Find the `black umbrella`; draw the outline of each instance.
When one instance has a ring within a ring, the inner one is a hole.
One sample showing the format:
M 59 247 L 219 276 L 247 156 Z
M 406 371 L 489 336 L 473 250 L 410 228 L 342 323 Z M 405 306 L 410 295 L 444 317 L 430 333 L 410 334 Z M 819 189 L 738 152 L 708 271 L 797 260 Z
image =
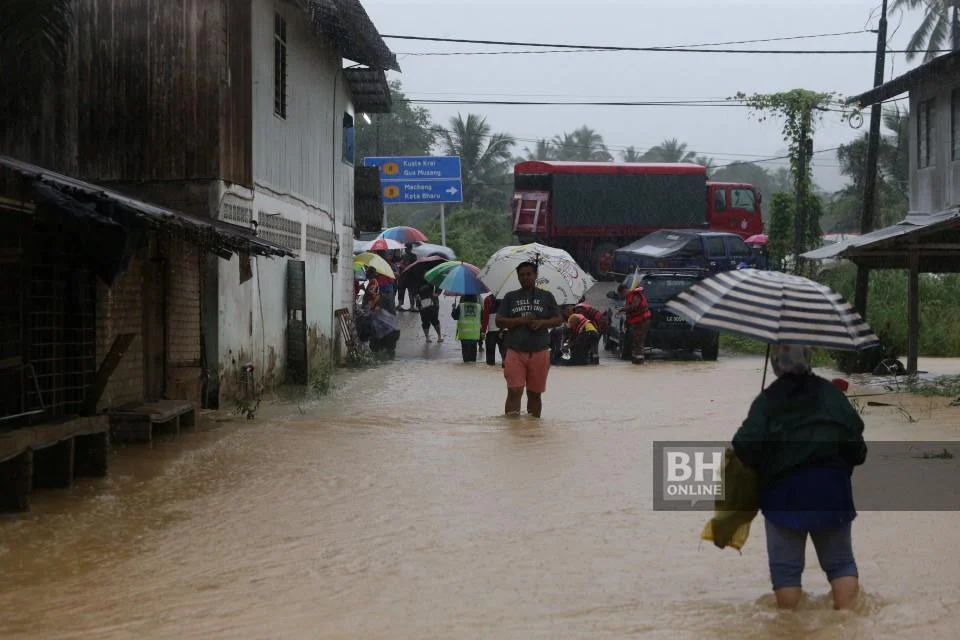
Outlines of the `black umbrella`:
M 401 278 L 407 283 L 418 283 L 424 281 L 424 274 L 431 269 L 441 263 L 449 261 L 441 256 L 428 256 L 417 260 L 409 265 L 401 271 Z

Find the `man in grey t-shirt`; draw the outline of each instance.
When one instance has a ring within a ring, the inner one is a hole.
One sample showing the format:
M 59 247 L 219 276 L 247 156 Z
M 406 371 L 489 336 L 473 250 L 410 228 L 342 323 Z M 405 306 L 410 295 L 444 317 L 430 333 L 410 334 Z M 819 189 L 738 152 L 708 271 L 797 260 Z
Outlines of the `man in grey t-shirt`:
M 540 418 L 542 410 L 542 395 L 545 391 L 550 362 L 549 358 L 550 342 L 549 330 L 563 323 L 557 302 L 552 293 L 536 287 L 538 266 L 531 262 L 524 262 L 517 266 L 518 279 L 522 288 L 505 294 L 500 304 L 497 316 L 497 326 L 507 330 L 505 338 L 504 376 L 507 382 L 508 392 L 504 410 L 507 415 L 519 415 L 523 392 L 527 390 L 527 410 L 530 415 Z

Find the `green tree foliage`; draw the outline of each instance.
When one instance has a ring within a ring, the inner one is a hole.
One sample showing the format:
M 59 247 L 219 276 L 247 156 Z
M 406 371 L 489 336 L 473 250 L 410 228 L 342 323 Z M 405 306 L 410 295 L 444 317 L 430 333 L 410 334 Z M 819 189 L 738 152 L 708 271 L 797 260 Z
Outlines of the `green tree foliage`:
M 511 187 L 510 173 L 512 160 L 511 150 L 515 143 L 514 138 L 507 133 L 494 133 L 484 117 L 477 114 L 468 114 L 466 118 L 459 114 L 450 120 L 449 128 L 436 130 L 444 153 L 460 157 L 464 192 L 464 207 L 503 208 L 508 200 Z
M 643 162 L 678 163 L 683 163 L 694 162 L 696 159 L 696 152 L 688 149 L 688 144 L 679 142 L 678 138 L 666 139 L 660 144 L 648 150 L 643 156 Z
M 548 156 L 543 159 L 566 161 L 593 162 L 609 162 L 614 159 L 606 147 L 603 136 L 585 124 L 572 132 L 566 132 L 556 136 L 546 146 Z
M 940 55 L 936 50 L 945 49 L 960 50 L 960 0 L 893 0 L 890 7 L 891 11 L 921 9 L 924 13 L 924 18 L 908 43 L 907 48 L 909 52 L 906 57 L 911 62 L 920 52 L 924 52 L 923 61 L 927 62 Z
M 445 217 L 447 244 L 456 252 L 458 258 L 482 268 L 493 253 L 505 246 L 516 244 L 515 239 L 512 234 L 512 219 L 508 211 L 471 208 L 462 208 Z M 432 220 L 420 228 L 431 238 L 440 238 L 439 220 Z
M 770 220 L 767 231 L 768 239 L 767 248 L 771 267 L 777 270 L 782 270 L 784 266 L 786 257 L 790 254 L 790 249 L 793 243 L 794 215 L 793 216 L 794 202 L 793 198 L 789 193 L 780 192 L 773 195 L 769 209 Z
M 393 104 L 392 112 L 388 114 L 372 114 L 372 124 L 367 124 L 362 118 L 358 118 L 356 138 L 357 159 L 374 156 L 428 155 L 436 139 L 429 111 L 423 107 L 414 107 L 407 101 L 399 80 L 390 81 L 390 87 Z
M 643 154 L 637 151 L 634 146 L 628 146 L 625 150 L 620 153 L 622 162 L 627 163 L 637 163 L 642 162 Z
M 527 147 L 524 148 L 525 156 L 517 161 L 545 161 L 554 159 L 554 151 L 551 141 L 542 138 L 538 140 L 533 148 Z
M 788 145 L 791 168 L 794 179 L 794 216 L 795 230 L 793 250 L 795 263 L 794 269 L 800 271 L 799 254 L 820 243 L 811 243 L 809 230 L 815 222 L 812 217 L 816 216 L 816 226 L 819 227 L 819 206 L 816 210 L 808 209 L 814 203 L 811 176 L 811 162 L 813 150 L 813 138 L 817 122 L 824 109 L 834 101 L 835 95 L 831 93 L 821 93 L 803 89 L 774 94 L 756 94 L 749 96 L 741 92 L 735 95 L 732 99 L 743 103 L 752 109 L 761 122 L 772 116 L 782 119 L 782 135 Z M 807 162 L 801 162 L 804 157 Z
M 887 226 L 900 221 L 907 212 L 909 197 L 909 114 L 895 108 L 884 115 L 883 121 L 889 134 L 882 136 L 879 145 L 876 201 L 876 219 L 878 226 Z M 832 232 L 852 232 L 859 231 L 867 169 L 866 162 L 869 135 L 865 134 L 852 142 L 841 146 L 837 153 L 842 172 L 851 182 L 846 188 L 834 194 L 824 225 Z

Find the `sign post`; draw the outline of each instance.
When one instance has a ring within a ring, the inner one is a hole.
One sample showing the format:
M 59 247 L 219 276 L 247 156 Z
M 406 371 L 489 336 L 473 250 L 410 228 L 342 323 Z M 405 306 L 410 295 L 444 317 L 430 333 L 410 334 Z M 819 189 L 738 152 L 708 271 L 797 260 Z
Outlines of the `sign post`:
M 440 219 L 441 241 L 441 245 L 446 247 L 446 241 L 445 218 L 445 204 L 440 204 Z
M 455 156 L 401 156 L 397 157 L 364 157 L 364 166 L 379 168 L 384 208 L 384 227 L 387 228 L 387 207 L 396 204 L 440 204 L 441 243 L 445 246 L 446 241 L 445 218 L 445 204 L 463 202 L 463 192 L 460 157 Z

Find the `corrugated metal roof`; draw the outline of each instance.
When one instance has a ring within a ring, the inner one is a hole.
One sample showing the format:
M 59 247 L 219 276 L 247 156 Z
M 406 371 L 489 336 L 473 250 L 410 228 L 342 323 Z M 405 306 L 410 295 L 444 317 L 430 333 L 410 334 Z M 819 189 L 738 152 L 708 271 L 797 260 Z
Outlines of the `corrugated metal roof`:
M 335 41 L 341 55 L 345 58 L 372 68 L 401 71 L 395 56 L 385 43 L 361 4 L 358 0 L 300 0 L 305 6 L 317 32 Z
M 865 107 L 897 96 L 909 91 L 920 82 L 942 74 L 948 74 L 955 77 L 960 67 L 960 52 L 953 52 L 937 57 L 929 62 L 921 65 L 898 77 L 868 91 L 848 99 L 847 103 Z
M 228 254 L 244 252 L 264 256 L 295 256 L 290 250 L 257 237 L 253 231 L 240 226 L 211 218 L 205 218 L 169 209 L 133 198 L 100 186 L 48 170 L 10 157 L 0 156 L 0 165 L 42 184 L 52 187 L 72 198 L 79 200 L 111 203 L 155 225 L 170 225 L 178 227 L 195 242 L 209 246 L 218 252 Z
M 953 229 L 960 229 L 960 210 L 952 209 L 947 211 L 930 214 L 917 213 L 909 214 L 902 222 L 863 235 L 857 236 L 804 253 L 801 257 L 812 260 L 847 258 L 857 254 L 864 254 L 894 245 L 918 241 L 921 237 Z

